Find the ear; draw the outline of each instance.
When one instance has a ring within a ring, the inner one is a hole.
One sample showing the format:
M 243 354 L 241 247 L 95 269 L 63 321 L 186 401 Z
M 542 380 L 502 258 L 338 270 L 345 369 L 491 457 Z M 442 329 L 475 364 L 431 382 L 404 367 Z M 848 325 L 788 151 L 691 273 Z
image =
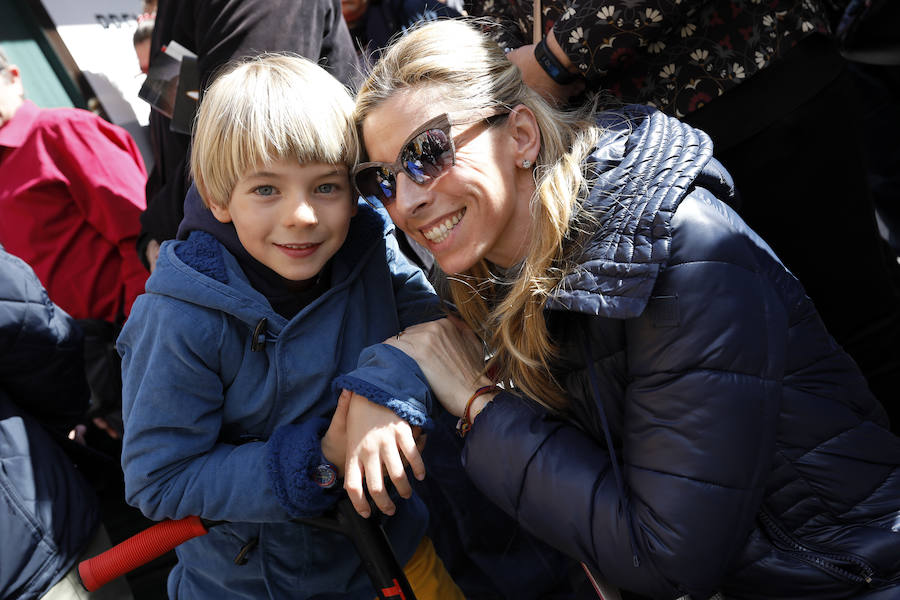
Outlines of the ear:
M 208 206 L 213 215 L 219 222 L 223 223 L 227 223 L 232 221 L 229 209 L 225 206 L 221 206 L 213 203 L 210 203 Z
M 510 113 L 507 119 L 507 125 L 514 147 L 513 157 L 517 166 L 521 166 L 524 160 L 534 165 L 540 150 L 541 142 L 541 134 L 536 117 L 532 110 L 523 104 L 518 104 Z
M 21 72 L 17 65 L 13 64 L 10 64 L 1 72 L 9 86 L 15 86 L 18 95 L 24 97 L 24 86 L 21 77 Z

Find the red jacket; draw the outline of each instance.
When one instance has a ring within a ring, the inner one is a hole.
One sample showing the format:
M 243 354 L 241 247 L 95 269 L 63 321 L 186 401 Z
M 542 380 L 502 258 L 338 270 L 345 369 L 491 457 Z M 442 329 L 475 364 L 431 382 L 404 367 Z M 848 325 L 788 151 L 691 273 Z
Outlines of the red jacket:
M 135 298 L 142 292 L 148 274 L 137 257 L 135 242 L 140 229 L 139 216 L 145 207 L 146 171 L 135 142 L 126 131 L 86 111 L 78 109 L 42 109 L 27 100 L 9 121 L 0 128 L 0 242 L 9 253 L 19 256 L 34 269 L 53 301 L 75 318 L 115 321 L 118 315 L 127 315 Z

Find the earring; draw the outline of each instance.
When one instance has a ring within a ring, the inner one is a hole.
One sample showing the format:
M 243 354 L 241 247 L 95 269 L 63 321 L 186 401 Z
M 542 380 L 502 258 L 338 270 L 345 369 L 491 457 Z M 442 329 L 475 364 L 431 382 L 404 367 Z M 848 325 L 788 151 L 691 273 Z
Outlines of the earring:
M 526 169 L 530 167 L 532 163 L 530 160 L 526 159 L 524 159 L 521 164 L 522 164 L 522 168 L 524 168 Z

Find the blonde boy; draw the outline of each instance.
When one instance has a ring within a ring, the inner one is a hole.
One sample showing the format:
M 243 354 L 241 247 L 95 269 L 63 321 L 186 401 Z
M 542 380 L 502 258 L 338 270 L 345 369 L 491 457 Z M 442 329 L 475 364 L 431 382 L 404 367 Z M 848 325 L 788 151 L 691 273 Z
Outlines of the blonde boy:
M 435 298 L 423 274 L 401 256 L 384 216 L 358 201 L 347 178 L 358 148 L 351 116 L 352 101 L 346 89 L 317 65 L 297 56 L 266 55 L 232 65 L 216 79 L 202 100 L 196 121 L 191 166 L 199 195 L 189 194 L 179 240 L 163 243 L 156 268 L 118 341 L 123 364 L 125 434 L 122 454 L 127 500 L 153 519 L 195 516 L 228 522 L 177 548 L 178 562 L 168 579 L 169 598 L 374 598 L 374 592 L 349 541 L 340 534 L 292 522 L 291 518 L 322 514 L 342 495 L 336 465 L 344 465 L 346 404 L 331 387 L 333 378 L 354 368 L 361 350 L 435 314 Z M 384 523 L 396 554 L 414 586 L 448 579 L 424 536 L 428 512 L 414 494 L 396 502 L 396 513 Z M 447 582 L 438 597 L 460 598 L 453 583 Z M 425 561 L 438 566 L 422 573 Z

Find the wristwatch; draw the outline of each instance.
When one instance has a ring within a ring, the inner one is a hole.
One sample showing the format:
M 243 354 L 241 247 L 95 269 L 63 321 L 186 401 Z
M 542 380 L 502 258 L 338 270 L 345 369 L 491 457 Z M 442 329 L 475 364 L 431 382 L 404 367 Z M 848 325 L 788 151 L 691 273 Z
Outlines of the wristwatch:
M 566 85 L 573 82 L 579 78 L 579 75 L 571 72 L 560 62 L 548 47 L 546 43 L 546 38 L 542 38 L 535 46 L 534 51 L 534 55 L 538 63 L 551 78 L 557 83 L 561 85 Z
M 328 462 L 323 462 L 323 463 L 314 468 L 313 477 L 316 484 L 323 489 L 330 489 L 336 486 L 338 478 L 336 467 L 332 464 Z

